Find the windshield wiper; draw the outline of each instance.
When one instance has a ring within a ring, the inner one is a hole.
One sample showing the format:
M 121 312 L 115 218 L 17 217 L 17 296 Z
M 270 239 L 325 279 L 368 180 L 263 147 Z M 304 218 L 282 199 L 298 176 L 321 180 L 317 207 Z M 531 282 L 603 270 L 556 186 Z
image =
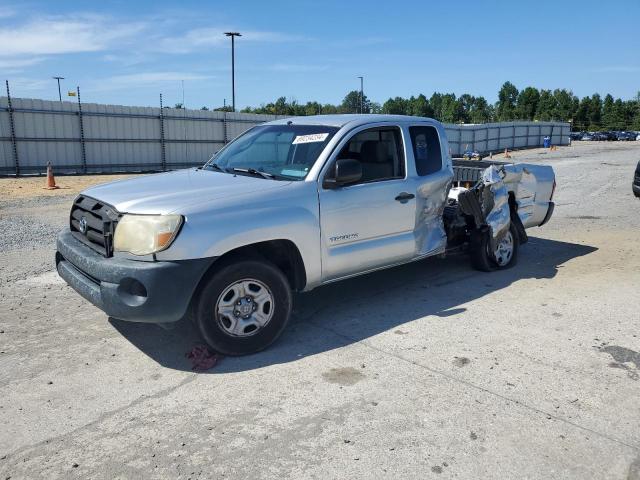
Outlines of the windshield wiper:
M 207 165 L 205 165 L 221 172 L 228 173 L 228 171 L 215 163 L 211 163 Z
M 241 168 L 233 167 L 229 169 L 233 172 L 245 173 L 256 176 L 259 176 L 266 179 L 270 179 L 275 180 L 276 178 L 277 177 L 273 174 L 265 172 L 259 171 L 253 168 Z

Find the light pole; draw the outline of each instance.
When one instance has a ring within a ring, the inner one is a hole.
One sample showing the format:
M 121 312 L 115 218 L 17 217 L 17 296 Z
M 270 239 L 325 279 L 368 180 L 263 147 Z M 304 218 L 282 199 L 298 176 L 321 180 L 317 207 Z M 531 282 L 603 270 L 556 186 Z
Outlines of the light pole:
M 235 57 L 234 44 L 234 40 L 236 36 L 241 36 L 240 32 L 225 32 L 225 36 L 231 37 L 232 53 L 232 111 L 235 112 Z
M 360 79 L 360 114 L 363 114 L 363 76 L 356 77 Z
M 52 77 L 52 78 L 57 80 L 59 96 L 59 101 L 62 102 L 61 97 L 61 93 L 60 80 L 62 80 L 66 78 L 64 77 L 56 76 Z

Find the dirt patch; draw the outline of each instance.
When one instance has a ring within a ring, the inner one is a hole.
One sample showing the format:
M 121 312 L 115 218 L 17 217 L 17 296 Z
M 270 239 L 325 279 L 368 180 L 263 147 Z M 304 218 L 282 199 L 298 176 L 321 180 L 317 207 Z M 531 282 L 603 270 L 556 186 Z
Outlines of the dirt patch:
M 469 364 L 471 361 L 469 358 L 465 357 L 454 357 L 453 363 L 455 366 L 460 368 L 465 366 Z
M 93 175 L 71 176 L 56 176 L 56 183 L 60 188 L 53 190 L 45 190 L 46 176 L 11 178 L 0 178 L 0 200 L 5 200 L 38 197 L 55 197 L 76 194 L 89 187 L 100 184 L 137 176 L 129 174 L 119 174 L 115 175 Z
M 346 367 L 344 368 L 334 368 L 323 373 L 322 376 L 327 382 L 347 386 L 353 385 L 364 379 L 366 377 L 359 370 L 352 367 Z

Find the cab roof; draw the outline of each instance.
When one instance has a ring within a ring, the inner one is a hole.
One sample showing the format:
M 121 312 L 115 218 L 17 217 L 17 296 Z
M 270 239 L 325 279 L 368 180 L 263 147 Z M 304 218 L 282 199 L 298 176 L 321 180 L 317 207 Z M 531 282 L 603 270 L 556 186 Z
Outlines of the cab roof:
M 418 123 L 423 121 L 434 122 L 432 118 L 401 115 L 377 114 L 335 114 L 333 115 L 319 115 L 292 117 L 279 119 L 265 123 L 264 125 L 282 125 L 291 122 L 295 125 L 320 125 L 331 126 L 340 128 L 346 125 L 356 126 L 379 122 Z

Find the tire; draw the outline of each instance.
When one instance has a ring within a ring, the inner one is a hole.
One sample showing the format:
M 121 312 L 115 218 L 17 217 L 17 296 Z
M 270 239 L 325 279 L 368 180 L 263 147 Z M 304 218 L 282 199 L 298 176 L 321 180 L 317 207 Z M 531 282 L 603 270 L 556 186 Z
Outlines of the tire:
M 267 348 L 281 335 L 289 320 L 292 308 L 292 294 L 288 281 L 282 272 L 271 263 L 260 260 L 241 260 L 222 267 L 207 280 L 195 303 L 195 322 L 206 343 L 215 351 L 228 356 L 235 356 L 251 354 Z
M 517 228 L 512 221 L 508 232 L 503 240 L 504 241 L 510 242 L 510 248 L 502 250 L 502 254 L 497 256 L 491 250 L 490 246 L 489 229 L 487 228 L 472 232 L 471 239 L 471 261 L 473 268 L 482 271 L 488 272 L 496 270 L 501 270 L 513 267 L 517 262 L 517 258 L 520 242 Z M 509 256 L 505 254 L 506 250 L 510 250 Z

